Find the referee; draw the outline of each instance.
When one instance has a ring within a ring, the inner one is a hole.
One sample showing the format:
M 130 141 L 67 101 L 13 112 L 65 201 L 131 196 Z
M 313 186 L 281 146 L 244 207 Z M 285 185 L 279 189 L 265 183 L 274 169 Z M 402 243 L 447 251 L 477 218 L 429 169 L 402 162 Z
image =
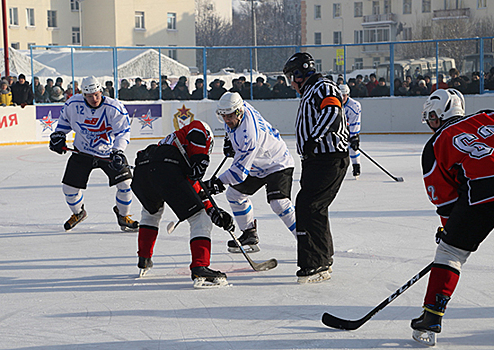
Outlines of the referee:
M 298 283 L 312 283 L 327 280 L 331 277 L 334 251 L 329 222 L 328 208 L 335 198 L 340 188 L 349 165 L 348 140 L 349 132 L 345 115 L 342 108 L 342 95 L 336 84 L 316 72 L 314 59 L 309 53 L 299 52 L 290 57 L 285 64 L 283 71 L 291 83 L 292 87 L 301 95 L 296 121 L 297 152 L 302 157 L 302 170 L 300 182 L 301 188 L 297 195 L 296 201 L 297 263 L 300 269 L 297 271 Z

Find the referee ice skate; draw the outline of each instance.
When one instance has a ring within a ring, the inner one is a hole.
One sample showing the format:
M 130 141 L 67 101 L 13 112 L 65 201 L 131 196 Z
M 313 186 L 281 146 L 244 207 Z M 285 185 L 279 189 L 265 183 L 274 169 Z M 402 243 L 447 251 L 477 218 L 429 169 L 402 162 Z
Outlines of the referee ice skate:
M 128 113 L 123 104 L 119 101 L 102 95 L 102 87 L 95 77 L 91 76 L 82 80 L 82 94 L 77 94 L 73 96 L 65 103 L 60 115 L 56 130 L 50 136 L 50 150 L 62 154 L 66 153 L 66 134 L 73 130 L 75 132 L 74 145 L 76 152 L 72 154 L 68 161 L 63 178 L 63 191 L 67 203 L 73 214 L 64 225 L 65 230 L 70 230 L 87 217 L 82 190 L 86 188 L 90 173 L 97 168 L 102 169 L 108 177 L 110 186 L 116 185 L 117 189 L 116 198 L 116 204 L 113 209 L 117 217 L 118 224 L 123 231 L 136 231 L 139 223 L 129 218 L 132 195 L 130 187 L 132 177 L 124 152 L 130 140 L 130 122 Z
M 316 72 L 314 59 L 309 53 L 295 53 L 284 65 L 284 73 L 291 82 L 292 87 L 302 96 L 297 114 L 296 123 L 297 153 L 302 157 L 302 170 L 300 182 L 301 189 L 297 195 L 295 204 L 296 210 L 296 227 L 298 246 L 297 264 L 300 268 L 297 274 L 299 283 L 308 283 L 319 282 L 329 279 L 334 252 L 332 237 L 329 223 L 328 208 L 335 198 L 340 188 L 349 164 L 348 142 L 349 132 L 345 115 L 342 108 L 342 95 L 336 84 Z

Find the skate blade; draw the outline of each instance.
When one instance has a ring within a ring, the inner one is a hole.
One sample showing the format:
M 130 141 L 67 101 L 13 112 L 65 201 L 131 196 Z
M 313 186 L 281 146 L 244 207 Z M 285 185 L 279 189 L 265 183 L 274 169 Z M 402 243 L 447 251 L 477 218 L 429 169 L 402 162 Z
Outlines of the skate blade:
M 196 289 L 209 289 L 214 288 L 231 287 L 232 285 L 227 282 L 226 278 L 221 277 L 219 278 L 214 278 L 213 281 L 209 281 L 204 277 L 199 277 L 194 279 L 194 282 L 193 287 Z
M 301 284 L 318 283 L 328 280 L 331 278 L 329 271 L 324 271 L 315 275 L 309 276 L 302 276 L 298 277 L 297 283 Z
M 359 180 L 359 175 L 355 176 L 354 175 L 355 180 Z
M 138 278 L 141 278 L 147 275 L 147 274 L 151 268 L 143 268 L 145 269 L 140 269 L 139 272 Z
M 67 232 L 71 231 L 73 229 L 79 224 L 83 221 L 87 219 L 88 216 L 87 215 L 84 217 L 78 222 L 73 226 L 71 228 L 64 230 Z
M 246 253 L 252 253 L 259 252 L 260 250 L 259 246 L 257 244 L 255 245 L 247 245 L 243 246 L 244 249 Z M 228 247 L 228 251 L 231 253 L 242 253 L 242 251 L 237 247 Z
M 124 232 L 136 232 L 140 229 L 138 227 L 136 228 L 132 228 L 125 226 L 120 226 L 120 229 Z
M 436 345 L 436 333 L 435 333 L 431 331 L 427 331 L 413 330 L 412 337 L 414 340 L 422 344 L 427 346 L 431 346 L 431 347 Z

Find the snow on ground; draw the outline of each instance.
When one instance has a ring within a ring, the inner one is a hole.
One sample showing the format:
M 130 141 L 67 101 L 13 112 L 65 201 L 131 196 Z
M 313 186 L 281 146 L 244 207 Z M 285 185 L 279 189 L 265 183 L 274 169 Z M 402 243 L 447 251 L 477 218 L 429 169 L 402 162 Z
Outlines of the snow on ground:
M 213 290 L 193 290 L 189 270 L 188 225 L 183 223 L 169 236 L 165 225 L 176 217 L 167 207 L 154 255 L 155 266 L 144 279 L 137 279 L 136 233 L 121 233 L 112 211 L 115 190 L 108 188 L 106 176 L 100 171 L 93 172 L 85 197 L 89 218 L 70 232 L 64 232 L 62 224 L 70 215 L 62 194 L 60 182 L 68 155 L 61 156 L 49 151 L 47 145 L 0 146 L 0 349 L 58 350 L 67 349 L 100 349 L 123 350 L 147 349 L 398 349 L 423 347 L 411 339 L 410 319 L 420 314 L 427 278 L 426 276 L 355 332 L 326 328 L 320 320 L 324 311 L 348 319 L 359 319 L 386 298 L 431 261 L 435 252 L 434 234 L 439 222 L 423 188 L 420 166 L 420 153 L 428 135 L 363 135 L 362 148 L 393 175 L 404 177 L 405 182 L 397 183 L 366 159 L 362 158 L 362 175 L 356 182 L 349 171 L 342 188 L 331 209 L 331 222 L 336 252 L 331 281 L 314 285 L 297 285 L 295 275 L 297 270 L 295 239 L 271 211 L 262 190 L 252 198 L 258 221 L 261 251 L 250 256 L 258 262 L 275 257 L 280 264 L 275 270 L 254 273 L 241 254 L 229 254 L 226 250 L 227 233 L 217 228 L 213 232 L 212 267 L 226 272 L 233 287 Z M 444 330 L 438 337 L 437 349 L 492 349 L 494 342 L 494 286 L 492 271 L 494 267 L 494 238 L 489 237 L 467 263 L 443 323 Z M 212 174 L 222 159 L 221 142 L 217 142 L 208 174 Z M 151 141 L 131 141 L 127 153 L 132 164 L 135 152 Z M 299 190 L 300 167 L 298 160 L 293 187 L 293 198 Z M 132 211 L 136 220 L 140 218 L 140 204 L 135 200 Z M 223 193 L 215 197 L 221 207 L 229 209 Z M 295 156 L 294 137 L 284 137 Z

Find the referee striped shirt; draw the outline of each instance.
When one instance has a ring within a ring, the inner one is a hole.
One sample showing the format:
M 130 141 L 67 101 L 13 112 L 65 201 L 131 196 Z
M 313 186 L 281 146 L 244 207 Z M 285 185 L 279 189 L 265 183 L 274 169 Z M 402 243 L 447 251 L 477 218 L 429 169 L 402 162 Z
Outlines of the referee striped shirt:
M 334 82 L 324 77 L 320 74 L 315 74 L 306 81 L 301 90 L 302 95 L 297 114 L 296 125 L 297 149 L 298 154 L 302 156 L 305 142 L 310 138 L 314 139 L 318 143 L 314 151 L 315 154 L 336 153 L 348 154 L 348 142 L 349 132 L 345 115 L 342 108 L 342 98 L 340 90 Z

